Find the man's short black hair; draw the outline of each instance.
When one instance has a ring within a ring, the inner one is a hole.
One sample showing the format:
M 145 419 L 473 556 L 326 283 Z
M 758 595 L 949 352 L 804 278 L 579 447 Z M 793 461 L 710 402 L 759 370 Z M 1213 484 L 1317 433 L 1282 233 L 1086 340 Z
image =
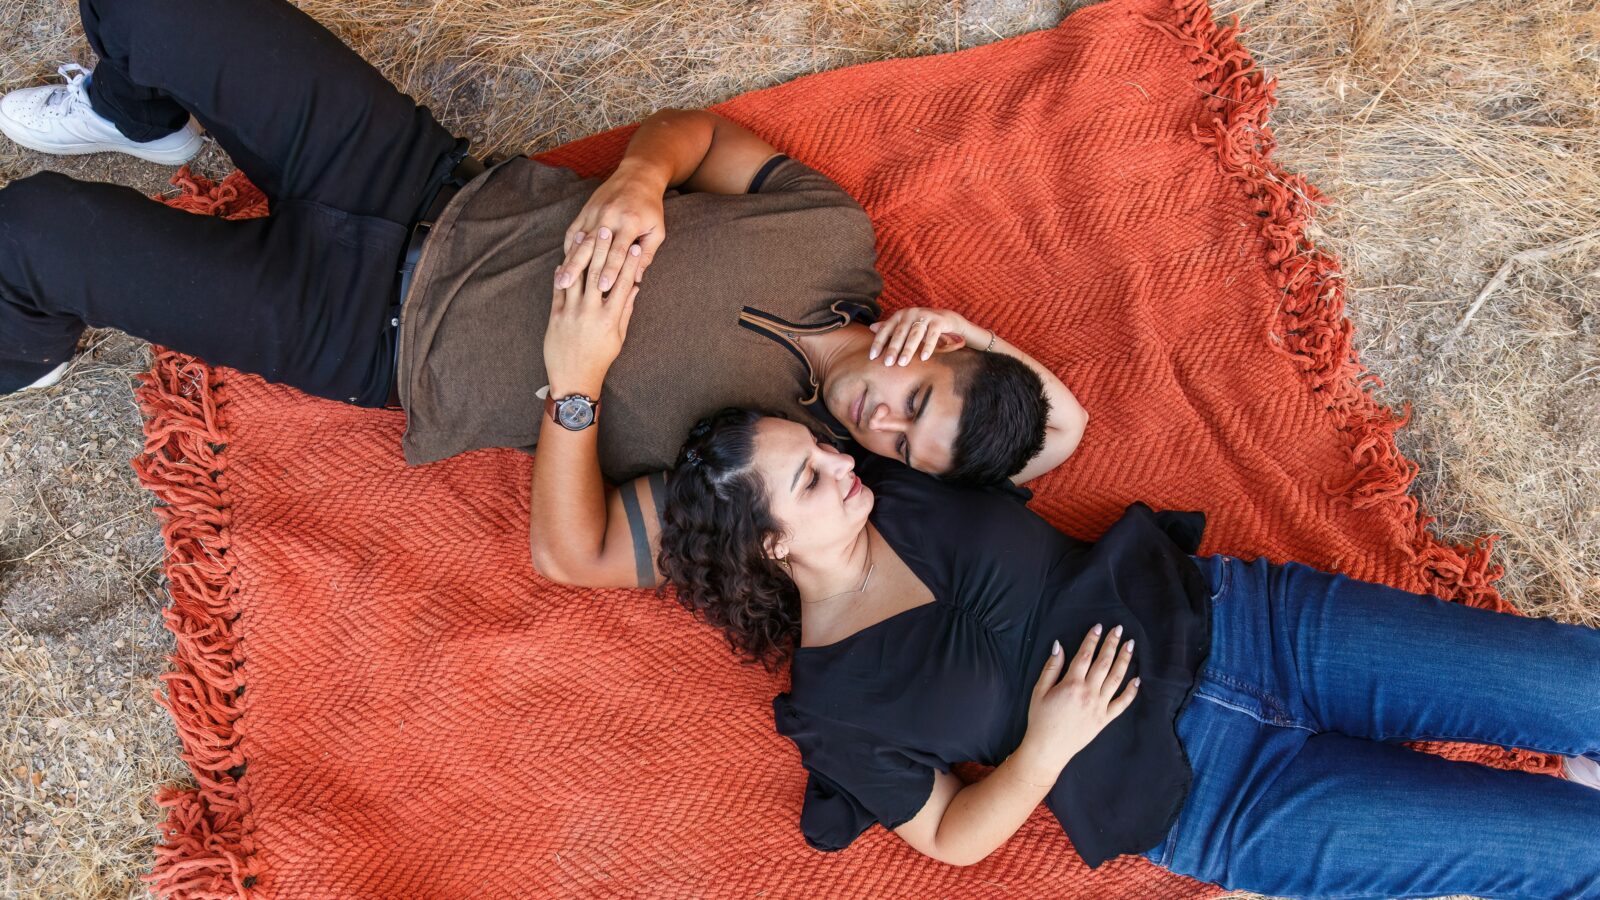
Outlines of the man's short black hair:
M 964 399 L 950 468 L 943 476 L 946 481 L 966 485 L 986 485 L 1002 482 L 1021 471 L 1043 448 L 1050 408 L 1041 377 L 1025 364 L 1008 355 L 964 348 L 946 354 L 946 361 L 955 371 L 955 393 Z

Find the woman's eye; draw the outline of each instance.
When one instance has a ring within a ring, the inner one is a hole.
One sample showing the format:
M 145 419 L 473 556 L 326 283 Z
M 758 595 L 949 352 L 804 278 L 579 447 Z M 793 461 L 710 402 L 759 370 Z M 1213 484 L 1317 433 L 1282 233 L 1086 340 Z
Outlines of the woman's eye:
M 811 479 L 807 486 L 808 491 L 816 487 L 819 482 L 820 474 L 814 471 Z

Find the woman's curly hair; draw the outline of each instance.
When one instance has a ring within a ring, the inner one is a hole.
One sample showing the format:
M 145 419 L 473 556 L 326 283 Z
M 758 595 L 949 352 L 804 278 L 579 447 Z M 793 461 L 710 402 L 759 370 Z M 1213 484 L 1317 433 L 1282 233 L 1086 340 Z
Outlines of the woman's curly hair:
M 726 408 L 697 423 L 681 450 L 668 482 L 658 558 L 659 569 L 676 589 L 678 601 L 697 617 L 722 630 L 731 648 L 742 657 L 774 669 L 789 658 L 800 636 L 799 592 L 781 566 L 764 552 L 769 538 L 783 537 L 783 527 L 772 516 L 761 477 L 753 467 L 756 425 L 765 414 L 747 409 Z

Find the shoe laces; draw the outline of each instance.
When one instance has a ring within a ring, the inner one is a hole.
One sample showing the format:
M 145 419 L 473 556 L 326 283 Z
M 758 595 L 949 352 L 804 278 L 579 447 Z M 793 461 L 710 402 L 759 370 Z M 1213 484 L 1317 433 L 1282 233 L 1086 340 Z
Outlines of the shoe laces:
M 91 71 L 78 64 L 73 63 L 63 65 L 58 68 L 58 74 L 67 80 L 66 84 L 55 89 L 47 97 L 44 105 L 46 110 L 57 116 L 64 116 L 70 114 L 77 103 L 81 102 L 87 107 L 92 108 L 87 93 L 87 84 Z

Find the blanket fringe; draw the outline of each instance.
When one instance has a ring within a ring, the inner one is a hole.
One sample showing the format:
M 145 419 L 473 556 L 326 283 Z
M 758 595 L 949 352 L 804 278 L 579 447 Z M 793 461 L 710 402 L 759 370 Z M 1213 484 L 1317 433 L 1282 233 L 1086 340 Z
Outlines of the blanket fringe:
M 1356 507 L 1390 506 L 1409 527 L 1406 551 L 1413 560 L 1424 590 L 1442 598 L 1499 611 L 1516 612 L 1493 585 L 1504 569 L 1490 562 L 1495 535 L 1465 545 L 1450 545 L 1435 536 L 1429 526 L 1435 521 L 1409 491 L 1419 468 L 1399 451 L 1394 434 L 1410 420 L 1409 407 L 1398 413 L 1372 397 L 1383 382 L 1363 367 L 1352 344 L 1352 326 L 1345 314 L 1345 284 L 1337 258 L 1314 244 L 1307 234 L 1314 214 L 1326 197 L 1302 176 L 1285 170 L 1272 158 L 1276 140 L 1267 121 L 1276 104 L 1275 82 L 1264 75 L 1240 40 L 1238 21 L 1224 27 L 1215 21 L 1207 0 L 1173 0 L 1176 20 L 1144 19 L 1185 47 L 1195 68 L 1209 117 L 1192 125 L 1196 140 L 1214 149 L 1222 168 L 1257 205 L 1266 258 L 1282 296 L 1273 337 L 1278 349 L 1299 368 L 1310 389 L 1320 396 L 1348 438 L 1352 468 L 1348 477 L 1326 481 L 1324 489 Z M 1489 747 L 1431 743 L 1418 745 L 1454 758 L 1464 758 L 1499 766 L 1552 773 L 1560 771 L 1560 757 Z
M 218 423 L 219 400 L 213 372 L 201 361 L 156 347 L 154 364 L 134 393 L 147 420 L 145 446 L 132 464 L 142 485 L 156 496 L 166 550 L 165 569 L 172 601 L 163 617 L 177 639 L 170 672 L 162 676 L 166 693 L 155 698 L 172 714 L 197 788 L 164 788 L 155 799 L 168 812 L 152 871 L 143 878 L 155 895 L 173 900 L 235 900 L 249 897 L 254 880 L 248 797 L 241 784 L 245 761 L 239 746 L 238 722 L 243 704 L 242 655 L 238 640 L 238 586 L 230 551 L 224 435 Z M 237 172 L 218 184 L 191 174 L 185 166 L 171 181 L 183 191 L 167 204 L 201 214 L 240 218 L 265 214 L 267 198 Z

